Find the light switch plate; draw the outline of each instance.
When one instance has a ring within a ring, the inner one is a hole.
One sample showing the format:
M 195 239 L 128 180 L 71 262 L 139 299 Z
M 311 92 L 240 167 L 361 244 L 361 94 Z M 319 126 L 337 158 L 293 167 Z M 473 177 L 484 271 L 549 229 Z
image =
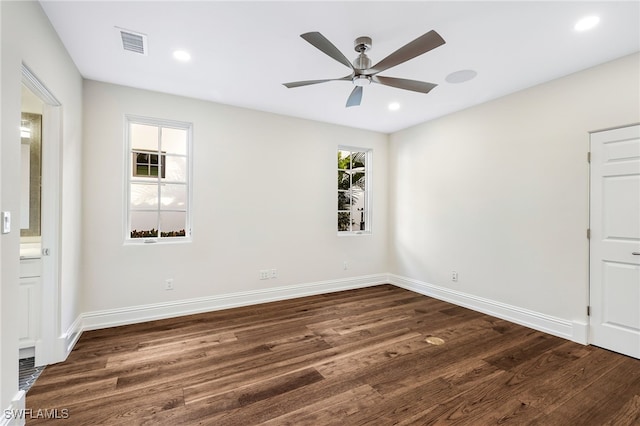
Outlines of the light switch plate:
M 11 228 L 11 213 L 8 211 L 4 211 L 2 212 L 1 213 L 1 218 L 2 228 L 1 233 L 3 234 L 7 234 L 10 232 Z

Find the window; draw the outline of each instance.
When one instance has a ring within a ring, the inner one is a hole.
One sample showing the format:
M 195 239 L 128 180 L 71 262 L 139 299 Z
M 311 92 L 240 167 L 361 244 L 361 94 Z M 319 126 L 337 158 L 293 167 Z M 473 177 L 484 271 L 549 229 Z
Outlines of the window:
M 338 217 L 338 230 L 339 234 L 348 233 L 367 233 L 371 231 L 370 222 L 370 185 L 369 176 L 372 152 L 366 149 L 339 147 L 337 152 L 338 178 Z
M 131 242 L 147 242 L 184 240 L 190 238 L 190 168 L 191 124 L 140 117 L 126 116 L 127 159 L 127 224 L 126 239 Z
M 161 178 L 166 178 L 166 153 L 162 152 L 159 156 L 156 152 L 145 150 L 132 150 L 133 154 L 133 176 L 138 177 L 157 177 L 160 169 Z M 159 158 L 161 163 L 159 165 Z

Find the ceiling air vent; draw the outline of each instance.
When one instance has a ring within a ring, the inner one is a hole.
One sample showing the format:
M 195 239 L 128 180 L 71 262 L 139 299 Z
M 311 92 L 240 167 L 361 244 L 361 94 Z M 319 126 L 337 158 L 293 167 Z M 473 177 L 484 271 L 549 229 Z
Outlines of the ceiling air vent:
M 117 28 L 119 32 L 122 41 L 122 45 L 124 50 L 144 55 L 147 55 L 147 35 L 119 28 Z

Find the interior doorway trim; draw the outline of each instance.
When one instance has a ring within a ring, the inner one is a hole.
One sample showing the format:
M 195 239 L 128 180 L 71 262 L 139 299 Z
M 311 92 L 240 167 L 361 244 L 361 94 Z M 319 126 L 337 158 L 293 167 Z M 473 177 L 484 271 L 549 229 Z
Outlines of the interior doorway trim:
M 22 63 L 22 82 L 37 96 L 46 104 L 52 106 L 61 106 L 61 103 L 57 99 L 41 82 L 26 64 Z
M 42 138 L 44 142 L 42 148 L 42 179 L 41 208 L 42 278 L 40 332 L 40 337 L 36 340 L 35 351 L 35 359 L 36 365 L 44 365 L 61 361 L 66 357 L 66 353 L 61 353 L 59 341 L 61 334 L 60 285 L 60 258 L 61 180 L 62 114 L 62 104 L 27 65 L 22 63 L 21 71 L 23 84 L 44 103 L 43 112 Z

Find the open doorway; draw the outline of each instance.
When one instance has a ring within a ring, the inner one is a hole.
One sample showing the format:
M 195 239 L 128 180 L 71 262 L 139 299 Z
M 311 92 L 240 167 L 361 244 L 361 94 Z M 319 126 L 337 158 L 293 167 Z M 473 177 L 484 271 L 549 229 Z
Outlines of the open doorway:
M 20 334 L 20 358 L 34 357 L 34 366 L 40 366 L 57 361 L 58 349 L 56 345 L 60 334 L 59 291 L 59 271 L 60 174 L 61 120 L 61 104 L 24 63 L 22 69 L 21 171 L 20 248 L 20 316 L 19 320 Z
M 42 300 L 41 219 L 42 208 L 41 201 L 42 163 L 42 118 L 44 103 L 28 88 L 23 83 L 22 91 L 20 135 L 21 139 L 21 170 L 20 193 L 21 197 L 20 212 L 20 247 L 19 314 L 18 322 L 19 326 L 19 339 L 20 359 L 33 358 L 35 354 L 35 348 L 41 334 L 41 320 L 40 316 Z

